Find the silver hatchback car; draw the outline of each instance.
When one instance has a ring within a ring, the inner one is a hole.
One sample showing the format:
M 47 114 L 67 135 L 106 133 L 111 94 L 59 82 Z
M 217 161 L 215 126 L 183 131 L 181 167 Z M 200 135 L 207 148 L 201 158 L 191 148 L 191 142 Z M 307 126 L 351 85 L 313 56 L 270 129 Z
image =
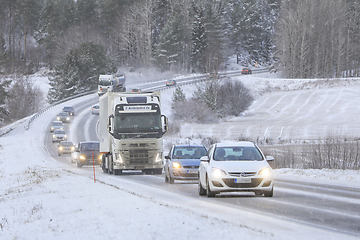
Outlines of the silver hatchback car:
M 164 166 L 165 178 L 165 182 L 173 184 L 175 180 L 198 180 L 198 170 L 200 163 L 200 158 L 206 155 L 207 150 L 204 146 L 200 145 L 173 145 L 170 151 L 168 156 L 165 156 L 166 161 Z

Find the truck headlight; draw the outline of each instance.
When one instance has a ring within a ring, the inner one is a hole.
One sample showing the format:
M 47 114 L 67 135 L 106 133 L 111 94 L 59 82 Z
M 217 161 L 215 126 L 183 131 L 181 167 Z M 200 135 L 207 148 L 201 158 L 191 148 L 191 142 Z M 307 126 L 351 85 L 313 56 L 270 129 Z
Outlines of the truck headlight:
M 155 162 L 162 162 L 162 153 L 157 153 L 155 160 Z
M 85 160 L 86 159 L 85 156 L 81 155 L 79 158 L 82 160 Z
M 115 162 L 119 163 L 123 163 L 123 161 L 120 153 L 115 153 Z

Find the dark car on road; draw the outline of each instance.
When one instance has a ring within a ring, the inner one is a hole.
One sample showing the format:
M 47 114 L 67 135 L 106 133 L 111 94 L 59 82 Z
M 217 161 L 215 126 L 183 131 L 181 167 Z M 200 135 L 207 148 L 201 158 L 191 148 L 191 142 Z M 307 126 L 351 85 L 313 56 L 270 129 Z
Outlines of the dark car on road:
M 70 117 L 69 113 L 65 112 L 60 112 L 57 116 L 57 118 L 56 116 L 57 121 L 62 121 L 64 123 L 69 123 L 70 121 Z
M 176 81 L 174 80 L 169 80 L 167 81 L 166 82 L 166 86 L 175 86 L 176 85 Z
M 172 184 L 176 180 L 194 180 L 198 179 L 198 170 L 200 163 L 200 158 L 206 155 L 207 150 L 204 146 L 200 145 L 173 145 L 169 153 L 165 158 L 166 161 L 164 166 L 165 178 L 165 182 Z
M 84 165 L 91 165 L 95 164 L 96 165 L 101 165 L 102 155 L 99 150 L 100 147 L 99 142 L 94 141 L 90 141 L 88 142 L 80 142 L 75 148 L 74 152 L 73 152 L 71 157 L 71 161 L 76 163 L 77 167 L 81 167 Z
M 75 115 L 75 111 L 73 107 L 71 106 L 64 106 L 62 110 L 63 112 L 67 112 L 70 116 L 74 116 Z
M 248 68 L 244 68 L 241 70 L 241 74 L 252 74 L 252 70 Z

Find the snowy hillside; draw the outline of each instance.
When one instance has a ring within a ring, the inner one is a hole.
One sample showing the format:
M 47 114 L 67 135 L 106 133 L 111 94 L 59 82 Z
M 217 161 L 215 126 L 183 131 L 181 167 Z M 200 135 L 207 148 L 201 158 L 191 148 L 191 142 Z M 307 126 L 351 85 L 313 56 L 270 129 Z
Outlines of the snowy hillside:
M 231 208 L 225 205 L 221 206 L 205 198 L 201 198 L 194 192 L 195 199 L 170 192 L 165 192 L 157 188 L 145 186 L 124 178 L 103 174 L 100 169 L 96 169 L 96 184 L 93 178 L 93 172 L 64 165 L 52 158 L 44 147 L 46 127 L 53 117 L 62 107 L 57 106 L 44 113 L 32 123 L 30 130 L 25 130 L 23 122 L 13 130 L 0 138 L 0 180 L 2 186 L 0 190 L 0 239 L 185 239 L 219 239 L 230 238 L 255 239 L 334 239 L 345 238 L 342 234 L 295 223 L 269 215 Z M 356 80 L 314 81 L 270 79 L 268 74 L 244 76 L 236 78 L 250 87 L 257 99 L 244 116 L 230 119 L 219 124 L 209 125 L 183 125 L 180 136 L 170 138 L 166 141 L 186 142 L 199 141 L 199 136 L 211 136 L 221 140 L 232 140 L 243 134 L 262 137 L 281 138 L 291 137 L 301 139 L 317 138 L 328 131 L 350 132 L 355 135 L 359 131 L 357 121 L 360 114 L 360 110 L 357 104 L 360 85 Z M 285 178 L 296 177 L 304 180 L 319 179 L 324 182 L 342 185 L 358 185 L 360 181 L 359 171 L 298 170 L 280 169 L 276 171 L 276 178 Z M 164 101 L 170 103 L 173 89 L 161 93 Z M 92 96 L 87 96 L 73 100 L 68 104 L 73 104 L 84 101 Z M 190 92 L 195 88 L 190 86 L 183 89 Z M 346 235 L 346 239 L 356 239 L 356 237 Z M 164 114 L 171 114 L 168 108 Z

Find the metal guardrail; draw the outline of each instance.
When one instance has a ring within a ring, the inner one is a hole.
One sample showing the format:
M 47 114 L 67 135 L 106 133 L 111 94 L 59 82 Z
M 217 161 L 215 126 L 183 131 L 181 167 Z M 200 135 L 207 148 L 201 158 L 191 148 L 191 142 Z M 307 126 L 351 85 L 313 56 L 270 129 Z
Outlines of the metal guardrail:
M 203 82 L 213 80 L 213 78 L 209 77 L 209 74 L 200 74 L 197 76 L 177 77 L 172 78 L 170 79 L 192 80 L 194 81 L 190 82 L 182 83 L 181 82 L 176 85 L 172 86 L 166 86 L 150 88 L 149 90 L 158 91 L 163 91 L 167 89 L 172 88 L 179 86 L 182 86 L 191 85 L 195 83 Z M 30 124 L 39 116 L 41 115 L 48 110 L 57 105 L 70 100 L 97 92 L 97 90 L 93 90 L 93 91 L 86 92 L 75 95 L 61 100 L 56 102 L 34 114 L 28 121 L 27 125 L 23 127 L 27 130 L 30 128 Z M 232 76 L 241 75 L 241 70 L 237 70 L 235 71 L 231 71 L 222 73 L 218 73 L 218 78 L 223 78 L 227 76 Z M 160 79 L 154 80 L 155 79 L 151 80 L 138 82 L 135 83 L 163 82 L 169 79 Z M 253 73 L 259 73 L 266 72 L 269 70 L 265 68 L 262 69 L 255 69 L 254 68 Z M 11 129 L 0 135 L 1 136 L 6 134 L 12 130 L 13 130 L 13 128 L 9 128 Z
M 95 93 L 98 90 L 92 90 L 94 91 L 90 91 L 82 93 L 75 95 L 69 97 L 56 102 L 55 102 L 49 106 L 41 110 L 35 114 L 29 119 L 27 125 L 23 127 L 27 130 L 30 128 L 30 124 L 39 116 L 41 115 L 48 110 L 64 102 L 80 97 Z

